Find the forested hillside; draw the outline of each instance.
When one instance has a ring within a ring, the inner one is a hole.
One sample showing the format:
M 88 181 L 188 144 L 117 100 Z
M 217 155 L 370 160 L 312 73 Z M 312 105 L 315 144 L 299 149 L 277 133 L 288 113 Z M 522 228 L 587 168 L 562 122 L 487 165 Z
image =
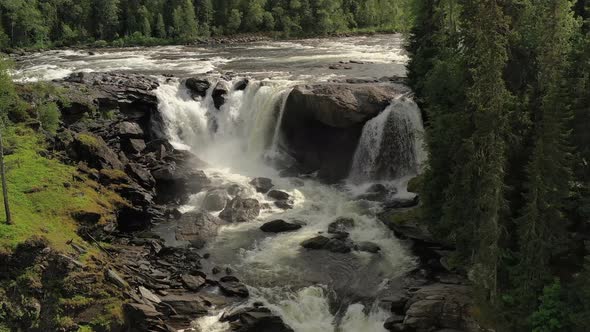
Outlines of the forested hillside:
M 437 237 L 458 248 L 451 263 L 458 269 L 464 271 L 477 285 L 483 310 L 481 318 L 499 331 L 590 331 L 590 174 L 590 33 L 590 1 L 546 0 L 473 1 L 469 0 L 419 0 L 420 8 L 410 45 L 410 79 L 428 121 L 427 141 L 430 154 L 430 163 L 423 182 L 422 195 L 424 202 L 423 217 Z
M 115 45 L 140 44 L 161 44 L 167 42 L 193 43 L 199 37 L 240 33 L 265 32 L 277 32 L 282 36 L 301 36 L 318 35 L 355 30 L 375 30 L 402 31 L 409 27 L 411 22 L 410 7 L 413 1 L 405 0 L 215 0 L 0 0 L 0 49 L 11 47 L 44 47 L 70 45 L 95 42 L 100 46 L 113 41 Z

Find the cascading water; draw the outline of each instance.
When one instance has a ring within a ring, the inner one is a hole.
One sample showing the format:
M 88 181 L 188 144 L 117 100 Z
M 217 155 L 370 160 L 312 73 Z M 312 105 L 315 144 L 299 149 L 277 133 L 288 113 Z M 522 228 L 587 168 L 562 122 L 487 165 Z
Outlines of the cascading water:
M 210 90 L 203 100 L 194 100 L 179 81 L 163 82 L 157 91 L 160 107 L 170 138 L 177 146 L 189 148 L 212 166 L 205 171 L 215 186 L 221 187 L 236 184 L 246 189 L 245 195 L 257 199 L 264 205 L 273 206 L 271 200 L 263 194 L 255 192 L 248 183 L 252 177 L 261 176 L 271 178 L 276 188 L 287 192 L 293 199 L 293 210 L 283 210 L 273 207 L 266 208 L 256 221 L 223 227 L 216 238 L 210 241 L 207 248 L 212 261 L 220 262 L 233 269 L 250 290 L 250 302 L 261 301 L 297 332 L 381 332 L 389 313 L 374 305 L 373 301 L 396 291 L 399 286 L 395 280 L 414 266 L 414 260 L 393 235 L 362 203 L 351 199 L 350 194 L 338 187 L 324 185 L 313 179 L 297 179 L 281 178 L 276 170 L 266 162 L 268 156 L 276 155 L 279 149 L 280 134 L 279 125 L 293 81 L 273 81 L 251 82 L 244 91 L 230 91 L 224 105 L 218 110 L 214 107 Z M 300 243 L 325 231 L 336 216 L 354 218 L 355 226 L 350 231 L 350 239 L 355 243 L 370 241 L 382 248 L 378 255 L 357 251 L 345 255 L 321 251 L 310 252 L 301 249 Z M 273 219 L 296 220 L 305 222 L 305 226 L 296 232 L 268 235 L 258 230 L 262 223 Z M 228 327 L 226 323 L 219 323 L 217 314 L 196 320 L 195 325 L 203 331 L 225 331 Z M 203 194 L 196 194 L 182 211 L 200 208 Z M 381 127 L 379 136 L 388 144 L 389 131 Z M 407 120 L 403 128 L 413 131 L 412 120 L 400 115 L 399 118 Z M 383 116 L 389 119 L 393 106 Z
M 423 148 L 423 134 L 424 130 L 420 111 L 416 103 L 406 96 L 400 96 L 392 101 L 390 105 L 379 115 L 365 124 L 359 144 L 355 153 L 349 179 L 354 183 L 360 183 L 374 181 L 387 181 L 417 175 L 426 157 Z

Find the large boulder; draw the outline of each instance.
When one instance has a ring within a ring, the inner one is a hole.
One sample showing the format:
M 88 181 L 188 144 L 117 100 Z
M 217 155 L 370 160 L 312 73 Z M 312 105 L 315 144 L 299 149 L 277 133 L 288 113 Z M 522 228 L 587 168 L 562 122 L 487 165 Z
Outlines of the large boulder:
M 293 231 L 300 229 L 302 227 L 300 224 L 290 223 L 280 219 L 276 220 L 274 220 L 266 223 L 259 228 L 264 232 L 271 233 L 277 233 Z
M 109 168 L 122 170 L 124 166 L 114 151 L 108 147 L 105 141 L 99 136 L 89 133 L 80 133 L 75 135 L 69 147 L 68 152 L 72 159 L 85 162 L 92 168 L 99 169 Z
M 219 321 L 224 322 L 229 322 L 232 326 L 232 331 L 243 332 L 294 332 L 289 326 L 284 323 L 280 317 L 274 315 L 268 308 L 262 307 L 247 307 L 245 308 L 238 308 L 223 314 Z
M 406 314 L 403 324 L 412 330 L 419 332 L 431 331 L 434 326 L 440 329 L 452 329 L 464 331 L 478 331 L 477 325 L 471 316 L 470 311 L 474 303 L 471 288 L 464 285 L 438 284 L 434 284 L 425 286 L 416 291 L 406 304 Z
M 181 216 L 177 224 L 176 233 L 176 239 L 182 241 L 187 241 L 198 247 L 203 247 L 207 239 L 213 238 L 217 234 L 217 230 L 226 223 L 224 221 L 204 211 L 193 211 L 185 213 Z
M 302 168 L 308 171 L 319 171 L 318 175 L 323 179 L 329 181 L 337 181 L 346 177 L 349 172 L 356 147 L 360 138 L 364 124 L 384 110 L 395 96 L 408 91 L 405 86 L 390 84 L 355 84 L 328 83 L 324 84 L 296 86 L 290 94 L 287 100 L 281 125 L 282 132 L 291 155 L 301 164 Z
M 230 201 L 225 208 L 219 215 L 219 217 L 229 222 L 244 222 L 251 221 L 258 217 L 260 210 L 260 203 L 256 199 L 252 199 L 236 197 Z
M 215 108 L 220 109 L 223 104 L 225 104 L 227 97 L 231 89 L 230 83 L 222 79 L 216 84 L 212 92 L 212 97 L 214 104 Z
M 210 181 L 202 170 L 196 170 L 190 165 L 171 162 L 171 163 L 160 166 L 151 171 L 152 175 L 156 182 L 157 201 L 161 203 L 168 203 L 178 201 L 182 202 L 186 200 L 190 194 L 199 192 L 209 185 Z
M 187 88 L 191 93 L 193 98 L 195 98 L 199 97 L 203 98 L 206 96 L 207 92 L 211 85 L 211 84 L 208 80 L 204 79 L 194 78 L 189 78 L 185 81 L 185 85 Z
M 267 178 L 260 177 L 258 178 L 254 178 L 250 183 L 256 190 L 258 192 L 263 193 L 267 193 L 270 189 L 274 187 L 274 186 L 271 179 Z
M 219 211 L 224 209 L 229 199 L 227 191 L 222 189 L 217 189 L 208 191 L 203 201 L 203 208 L 208 211 Z

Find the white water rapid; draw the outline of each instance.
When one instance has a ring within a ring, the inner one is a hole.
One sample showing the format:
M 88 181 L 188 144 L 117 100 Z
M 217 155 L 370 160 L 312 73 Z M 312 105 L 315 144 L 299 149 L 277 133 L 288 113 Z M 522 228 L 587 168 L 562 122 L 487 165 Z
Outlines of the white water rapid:
M 190 149 L 212 166 L 204 171 L 213 181 L 213 185 L 221 187 L 236 184 L 246 189 L 244 195 L 255 198 L 268 206 L 254 222 L 234 224 L 222 228 L 218 236 L 208 244 L 207 251 L 211 253 L 210 260 L 230 266 L 250 289 L 251 297 L 249 303 L 262 302 L 297 332 L 381 332 L 388 313 L 376 305 L 378 299 L 396 291 L 399 287 L 399 278 L 414 266 L 414 259 L 388 229 L 375 217 L 377 203 L 354 200 L 350 190 L 345 187 L 324 185 L 312 178 L 304 179 L 281 178 L 268 159 L 280 156 L 280 121 L 290 87 L 298 82 L 266 80 L 250 83 L 244 91 L 231 91 L 220 111 L 214 107 L 210 89 L 205 99 L 194 101 L 179 80 L 169 80 L 162 83 L 157 92 L 168 135 L 177 147 Z M 327 230 L 328 226 L 337 217 L 349 217 L 355 220 L 355 226 L 350 232 L 350 238 L 356 243 L 367 241 L 377 244 L 382 250 L 377 254 L 355 252 L 348 254 L 338 254 L 325 251 L 307 251 L 300 247 L 301 242 Z M 371 136 L 372 140 L 384 140 L 383 144 L 391 144 L 390 134 L 399 139 L 418 141 L 411 131 L 418 128 L 416 114 L 405 116 L 400 113 L 413 111 L 409 101 L 401 99 L 396 101 L 377 119 L 367 124 L 365 131 L 376 131 L 380 134 Z M 251 178 L 260 176 L 271 178 L 276 188 L 288 192 L 294 199 L 294 208 L 286 211 L 274 207 L 266 196 L 255 192 L 249 184 Z M 295 232 L 268 235 L 258 229 L 263 223 L 275 219 L 304 222 L 306 226 Z M 194 323 L 201 331 L 226 331 L 229 325 L 218 321 L 219 315 L 203 317 Z M 183 211 L 200 208 L 204 193 L 193 196 Z M 381 125 L 390 118 L 401 121 L 390 130 Z M 398 143 L 399 149 L 416 148 L 415 143 Z M 377 164 L 376 156 L 368 159 Z

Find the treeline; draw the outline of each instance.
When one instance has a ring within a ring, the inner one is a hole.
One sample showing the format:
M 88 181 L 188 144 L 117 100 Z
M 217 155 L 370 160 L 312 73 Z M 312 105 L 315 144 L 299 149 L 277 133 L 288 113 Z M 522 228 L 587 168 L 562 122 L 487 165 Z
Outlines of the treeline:
M 190 43 L 201 37 L 239 33 L 268 32 L 278 32 L 285 37 L 294 36 L 321 35 L 354 30 L 375 30 L 402 31 L 410 27 L 412 0 L 0 0 L 0 49 L 12 47 L 41 47 L 70 45 L 97 42 L 99 46 L 114 41 L 115 45 L 172 42 Z
M 590 331 L 590 11 L 590 0 L 418 0 L 420 6 L 409 49 L 412 54 L 409 76 L 428 123 L 429 166 L 423 180 L 424 216 L 434 234 L 457 248 L 450 264 L 464 271 L 477 286 L 483 320 L 501 331 L 533 331 L 537 332 Z

